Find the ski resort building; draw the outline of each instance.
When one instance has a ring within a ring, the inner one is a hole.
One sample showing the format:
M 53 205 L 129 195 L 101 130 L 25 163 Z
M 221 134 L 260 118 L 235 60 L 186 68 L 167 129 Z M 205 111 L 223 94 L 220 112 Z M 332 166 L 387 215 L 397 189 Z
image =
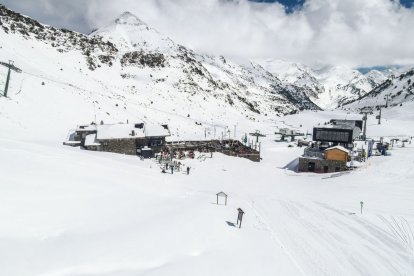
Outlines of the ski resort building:
M 97 125 L 97 135 L 96 139 L 101 145 L 101 150 L 104 151 L 124 154 L 141 156 L 145 150 L 145 157 L 152 157 L 153 154 L 160 152 L 165 143 L 165 138 L 171 135 L 167 125 L 152 125 L 145 123 L 138 123 L 136 124 L 124 124 L 102 125 Z
M 128 124 L 118 123 L 119 124 L 82 125 L 78 126 L 74 132 L 69 135 L 70 139 L 62 144 L 72 146 L 80 146 L 85 149 L 93 151 L 100 151 L 117 153 L 131 155 L 136 155 L 145 158 L 152 158 L 156 154 L 162 152 L 167 153 L 171 156 L 185 156 L 184 151 L 192 152 L 196 151 L 208 153 L 217 152 L 230 156 L 245 158 L 255 162 L 260 162 L 260 145 L 258 150 L 244 144 L 237 140 L 230 139 L 226 140 L 178 141 L 172 141 L 166 142 L 166 137 L 170 136 L 168 125 L 160 125 L 145 123 Z
M 142 156 L 146 158 L 152 157 L 156 153 L 160 152 L 165 144 L 165 138 L 171 134 L 167 125 L 160 125 L 144 123 L 129 124 L 117 123 L 119 124 L 82 125 L 78 126 L 73 136 L 73 141 L 68 141 L 63 144 L 77 144 L 73 142 L 78 142 L 80 146 L 88 150 L 112 152 L 122 154 Z
M 353 147 L 353 142 L 361 135 L 363 123 L 362 120 L 331 120 L 329 125 L 322 127 L 315 127 L 313 130 L 313 142 L 304 150 L 304 154 L 299 159 L 299 163 L 298 172 L 304 172 L 329 173 L 343 171 L 347 170 L 347 162 L 349 161 L 350 153 Z
M 347 163 L 349 156 L 349 150 L 341 146 L 336 146 L 325 149 L 320 155 L 308 156 L 304 156 L 299 158 L 299 172 L 304 172 L 327 173 L 338 172 L 347 170 Z

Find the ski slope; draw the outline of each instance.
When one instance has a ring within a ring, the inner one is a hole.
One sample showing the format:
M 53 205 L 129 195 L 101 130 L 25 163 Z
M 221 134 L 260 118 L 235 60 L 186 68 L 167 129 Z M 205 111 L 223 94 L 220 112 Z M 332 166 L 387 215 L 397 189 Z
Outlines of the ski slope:
M 414 273 L 413 259 L 414 253 L 412 228 L 414 224 L 413 194 L 414 147 L 394 148 L 389 157 L 373 157 L 357 171 L 339 175 L 298 174 L 281 168 L 302 153 L 302 148 L 289 148 L 286 143 L 274 142 L 275 137 L 269 134 L 263 141 L 263 159 L 261 163 L 216 154 L 198 159 L 183 161 L 191 167 L 190 176 L 183 173 L 162 174 L 157 164 L 150 160 L 142 161 L 135 157 L 99 152 L 91 152 L 64 146 L 46 139 L 35 140 L 18 137 L 0 137 L 0 165 L 1 169 L 0 218 L 4 223 L 0 230 L 0 270 L 2 275 L 77 275 L 319 275 L 410 275 Z M 303 130 L 333 117 L 357 115 L 338 112 L 309 112 L 282 118 L 284 122 L 274 120 L 273 125 L 301 125 Z M 388 127 L 393 124 L 402 136 L 413 132 L 413 126 L 394 114 L 380 126 L 371 121 L 367 132 L 372 135 L 379 133 L 392 134 L 396 130 Z M 215 204 L 215 193 L 223 191 L 229 195 L 228 206 Z M 234 227 L 239 206 L 245 211 L 242 228 Z M 360 215 L 360 201 L 364 201 L 364 214 Z

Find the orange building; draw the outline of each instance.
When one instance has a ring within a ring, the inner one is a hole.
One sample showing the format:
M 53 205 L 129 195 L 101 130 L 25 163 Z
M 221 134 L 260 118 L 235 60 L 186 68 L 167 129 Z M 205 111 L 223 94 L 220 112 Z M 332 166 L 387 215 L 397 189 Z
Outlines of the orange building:
M 324 151 L 326 161 L 327 160 L 338 161 L 342 161 L 347 162 L 348 160 L 349 154 L 349 150 L 341 146 L 335 146 L 329 148 Z

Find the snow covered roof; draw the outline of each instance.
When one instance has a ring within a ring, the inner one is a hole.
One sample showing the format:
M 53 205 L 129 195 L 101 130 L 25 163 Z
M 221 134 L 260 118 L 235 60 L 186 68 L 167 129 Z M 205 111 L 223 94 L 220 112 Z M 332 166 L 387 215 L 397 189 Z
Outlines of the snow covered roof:
M 97 128 L 97 140 L 114 139 L 139 138 L 141 138 L 145 137 L 144 129 L 136 127 L 138 125 L 136 124 L 105 124 L 103 125 L 98 125 Z
M 106 124 L 97 126 L 97 140 L 116 139 L 140 138 L 149 137 L 162 137 L 171 135 L 168 128 L 161 125 L 152 124 L 144 123 L 138 123 L 134 124 Z
M 78 125 L 76 129 L 77 132 L 86 131 L 84 132 L 89 131 L 95 131 L 97 130 L 97 126 L 95 125 Z
M 96 137 L 98 135 L 94 134 L 90 134 L 85 137 L 85 146 L 99 146 L 100 144 L 101 143 L 97 142 Z
M 167 125 L 150 124 L 146 123 L 145 125 L 144 123 L 145 134 L 148 138 L 148 136 L 152 137 L 163 136 L 169 136 L 170 134 L 170 132 Z
M 342 146 L 335 146 L 325 149 L 325 151 L 336 149 L 340 150 L 344 152 L 349 153 L 349 150 Z

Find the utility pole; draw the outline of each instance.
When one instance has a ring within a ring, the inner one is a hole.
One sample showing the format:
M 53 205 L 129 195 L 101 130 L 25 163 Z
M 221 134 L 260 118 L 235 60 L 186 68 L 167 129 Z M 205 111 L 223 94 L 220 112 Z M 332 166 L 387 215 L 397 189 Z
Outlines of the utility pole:
M 20 73 L 23 71 L 15 66 L 14 67 L 14 62 L 11 60 L 10 59 L 8 63 L 2 62 L 0 60 L 0 65 L 2 65 L 8 68 L 8 71 L 5 86 L 4 93 L 4 97 L 7 97 L 9 86 L 11 71 L 12 70 L 18 73 Z

